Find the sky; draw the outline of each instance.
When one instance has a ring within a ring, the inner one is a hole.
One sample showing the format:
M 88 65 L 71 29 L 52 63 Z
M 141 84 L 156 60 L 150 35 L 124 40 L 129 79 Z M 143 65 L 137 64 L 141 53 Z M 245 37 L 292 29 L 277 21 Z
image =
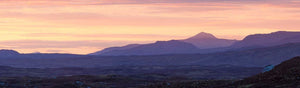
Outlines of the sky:
M 121 46 L 134 43 L 142 44 L 154 42 L 158 40 L 184 39 L 201 32 L 206 32 L 214 34 L 217 38 L 234 39 L 242 40 L 246 35 L 260 33 L 268 33 L 278 31 L 300 31 L 300 0 L 0 0 L 0 49 L 11 49 L 16 50 L 22 53 L 32 53 L 36 52 L 49 53 L 62 53 L 85 54 L 91 53 L 107 47 L 116 46 Z

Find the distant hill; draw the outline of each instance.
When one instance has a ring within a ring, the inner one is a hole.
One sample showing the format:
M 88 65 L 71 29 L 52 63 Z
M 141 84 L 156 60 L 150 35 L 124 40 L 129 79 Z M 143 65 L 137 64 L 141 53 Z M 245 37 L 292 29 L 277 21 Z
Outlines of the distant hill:
M 0 62 L 0 66 L 25 67 L 39 68 L 52 67 L 92 67 L 115 66 L 168 66 L 191 65 L 211 66 L 226 65 L 244 66 L 255 67 L 262 67 L 271 64 L 275 65 L 280 63 L 288 59 L 296 56 L 300 56 L 300 43 L 290 43 L 292 44 L 287 44 L 276 46 L 263 48 L 246 50 L 238 51 L 231 51 L 215 53 L 205 54 L 177 54 L 155 55 L 148 55 L 136 56 L 132 55 L 128 56 L 105 56 L 83 55 L 59 54 L 24 54 L 8 57 L 1 57 Z M 142 46 L 146 48 L 152 47 L 152 43 L 151 45 Z M 156 44 L 166 44 L 162 42 Z M 193 48 L 196 46 L 192 47 L 186 46 L 189 48 Z M 180 41 L 179 44 L 183 44 Z M 155 47 L 156 49 L 160 47 Z
M 261 47 L 266 47 L 280 45 L 290 43 L 296 43 L 300 42 L 300 32 L 293 32 L 281 31 L 277 31 L 279 32 L 275 32 L 268 34 L 256 34 L 247 36 L 246 38 L 241 41 L 235 43 L 230 47 L 233 48 L 245 48 L 250 47 L 254 48 Z
M 287 44 L 281 45 L 276 46 L 261 48 L 252 49 L 239 51 L 231 51 L 216 53 L 209 54 L 205 54 L 206 56 L 204 60 L 194 61 L 194 62 L 200 64 L 198 63 L 209 65 L 228 64 L 234 65 L 245 66 L 257 66 L 261 67 L 272 64 L 275 65 L 281 63 L 281 62 L 293 57 L 298 56 L 300 56 L 300 43 L 291 43 Z
M 129 49 L 140 46 L 140 44 L 130 44 L 125 46 L 119 47 L 112 47 L 106 48 L 100 51 L 98 51 L 94 53 L 88 54 L 91 55 L 101 55 L 102 54 L 111 52 L 116 51 L 124 50 Z
M 246 78 L 246 79 L 236 83 L 235 85 L 237 85 L 241 87 L 244 85 L 244 86 L 248 86 L 248 88 L 273 88 L 277 87 L 284 88 L 299 88 L 300 80 L 300 57 L 296 57 L 289 60 L 285 61 L 278 65 L 272 70 L 268 72 L 262 73 L 252 77 Z
M 227 47 L 231 45 L 236 42 L 238 41 L 236 40 L 219 39 L 214 36 L 214 35 L 207 33 L 202 32 L 200 33 L 187 39 L 181 40 L 160 41 L 155 42 L 157 43 L 145 44 L 131 44 L 126 46 L 120 47 L 113 47 L 107 48 L 97 52 L 89 54 L 90 55 L 109 55 L 113 56 L 130 55 L 151 55 L 170 54 L 175 54 L 202 53 L 213 52 L 218 50 L 206 50 L 209 49 L 214 48 Z
M 1 50 L 0 51 L 0 56 L 13 56 L 21 54 L 20 53 L 16 51 L 12 50 L 7 50 L 3 49 Z
M 114 50 L 106 52 L 104 51 L 99 51 L 103 53 L 100 55 L 110 55 L 114 56 L 121 55 L 153 55 L 170 54 L 176 54 L 193 53 L 197 53 L 199 49 L 195 46 L 189 43 L 187 43 L 180 41 L 176 40 L 172 40 L 170 41 L 158 41 L 155 43 L 140 45 L 136 45 L 132 47 L 127 46 L 123 47 L 120 48 L 120 47 Z
M 217 38 L 213 35 L 208 33 L 202 32 L 194 36 L 184 40 L 181 40 L 188 43 L 190 43 L 196 46 L 200 49 L 207 49 L 214 48 L 227 47 L 231 45 L 236 42 L 238 41 L 236 40 L 220 39 Z

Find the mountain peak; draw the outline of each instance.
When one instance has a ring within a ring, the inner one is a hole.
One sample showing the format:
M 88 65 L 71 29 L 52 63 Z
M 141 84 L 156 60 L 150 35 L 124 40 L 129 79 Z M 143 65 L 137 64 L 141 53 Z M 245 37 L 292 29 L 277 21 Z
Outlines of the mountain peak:
M 204 32 L 200 32 L 202 33 L 199 33 L 196 35 L 190 38 L 195 39 L 217 39 L 215 36 L 209 33 Z
M 2 49 L 0 51 L 0 56 L 8 56 L 19 55 L 20 53 L 16 51 L 12 50 Z

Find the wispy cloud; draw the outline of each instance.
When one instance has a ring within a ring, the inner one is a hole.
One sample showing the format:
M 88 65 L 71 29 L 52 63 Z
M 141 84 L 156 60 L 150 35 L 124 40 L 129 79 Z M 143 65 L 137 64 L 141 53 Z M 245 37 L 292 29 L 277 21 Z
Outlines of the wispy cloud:
M 300 17 L 300 1 L 296 0 L 0 0 L 0 41 L 1 48 L 7 48 L 16 49 L 25 52 L 32 52 L 36 51 L 51 52 L 88 53 L 112 46 L 120 46 L 132 43 L 142 43 L 159 40 L 180 39 L 188 37 L 202 31 L 209 32 L 224 38 L 232 38 L 241 39 L 248 34 L 272 32 L 279 30 L 299 30 Z
M 137 41 L 104 41 L 97 40 L 91 41 L 58 41 L 34 40 L 15 40 L 13 41 L 2 41 L 0 44 L 1 45 L 0 48 L 4 48 L 21 49 L 39 48 L 73 48 L 88 47 L 92 47 L 103 48 L 107 46 L 112 46 L 122 44 L 120 45 L 125 45 L 129 43 L 133 43 Z M 142 41 L 145 42 L 150 42 L 148 41 Z M 140 40 L 139 42 L 141 42 Z
M 185 38 L 189 36 L 170 35 L 166 35 L 152 34 L 75 34 L 59 33 L 30 33 L 28 34 L 24 34 L 24 36 L 31 37 L 47 37 L 58 36 L 62 36 L 67 37 L 65 36 L 72 37 L 85 37 L 104 38 L 102 37 L 109 38 L 135 38 L 148 39 L 151 38 L 149 39 L 157 38 L 166 39 L 170 39 L 174 38 L 172 39 Z
M 248 4 L 280 4 L 298 5 L 294 3 L 298 3 L 300 1 L 294 0 L 1 0 L 0 2 L 6 2 L 6 4 L 10 4 L 21 5 L 19 4 L 26 5 L 40 5 L 38 6 L 47 5 L 109 5 L 126 4 L 155 4 L 160 3 L 158 4 L 165 3 L 229 3 Z M 5 6 L 5 3 L 1 3 L 4 4 Z
M 41 52 L 44 53 L 70 53 L 85 54 L 94 52 L 105 48 L 109 46 L 120 46 L 135 43 L 139 42 L 140 43 L 149 43 L 152 41 L 107 41 L 103 40 L 85 41 L 56 41 L 38 40 L 14 40 L 10 41 L 1 41 L 0 44 L 0 48 L 3 49 L 12 49 L 17 50 L 23 53 Z

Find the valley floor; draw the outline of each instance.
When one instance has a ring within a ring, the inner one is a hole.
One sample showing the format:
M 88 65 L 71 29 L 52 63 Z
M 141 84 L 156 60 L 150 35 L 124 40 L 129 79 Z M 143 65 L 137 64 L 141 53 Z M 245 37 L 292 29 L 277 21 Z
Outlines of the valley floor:
M 177 88 L 174 86 L 179 86 L 179 88 L 186 88 L 211 87 L 218 85 L 223 85 L 234 82 L 236 80 L 251 76 L 256 74 L 260 72 L 262 68 L 256 67 L 243 67 L 227 65 L 223 65 L 219 66 L 134 66 L 112 67 L 90 68 L 20 68 L 8 67 L 4 66 L 0 67 L 0 88 L 145 88 L 159 88 L 163 87 L 170 88 Z M 230 79 L 228 80 L 222 80 L 224 79 Z

